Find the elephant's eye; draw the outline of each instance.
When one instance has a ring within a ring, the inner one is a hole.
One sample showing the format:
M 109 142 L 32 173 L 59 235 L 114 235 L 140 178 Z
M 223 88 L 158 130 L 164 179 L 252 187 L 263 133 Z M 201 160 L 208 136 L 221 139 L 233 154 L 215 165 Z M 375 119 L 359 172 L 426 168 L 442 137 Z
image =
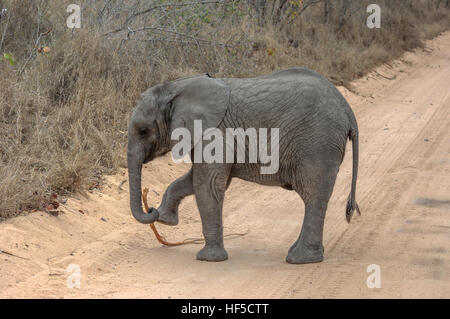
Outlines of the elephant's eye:
M 143 137 L 147 135 L 147 128 L 140 128 L 139 130 L 139 134 L 142 138 Z

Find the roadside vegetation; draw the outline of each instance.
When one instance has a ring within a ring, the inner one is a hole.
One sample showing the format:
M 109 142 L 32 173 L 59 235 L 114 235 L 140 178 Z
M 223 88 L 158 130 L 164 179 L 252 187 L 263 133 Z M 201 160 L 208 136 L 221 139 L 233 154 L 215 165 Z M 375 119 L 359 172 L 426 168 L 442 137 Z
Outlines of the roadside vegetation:
M 370 29 L 366 26 L 367 6 L 374 1 L 356 0 L 249 0 L 245 1 L 209 0 L 160 0 L 150 1 L 128 0 L 78 0 L 81 10 L 81 28 L 70 29 L 66 24 L 68 5 L 76 1 L 36 0 L 0 0 L 0 219 L 35 209 L 46 209 L 58 197 L 100 186 L 102 177 L 126 166 L 127 119 L 141 91 L 159 82 L 197 73 L 208 73 L 216 77 L 242 77 L 255 76 L 291 66 L 304 66 L 318 71 L 338 85 L 349 86 L 350 81 L 362 76 L 377 66 L 399 57 L 403 52 L 423 47 L 424 40 L 434 37 L 450 28 L 450 8 L 448 0 L 377 0 L 381 9 L 381 29 Z

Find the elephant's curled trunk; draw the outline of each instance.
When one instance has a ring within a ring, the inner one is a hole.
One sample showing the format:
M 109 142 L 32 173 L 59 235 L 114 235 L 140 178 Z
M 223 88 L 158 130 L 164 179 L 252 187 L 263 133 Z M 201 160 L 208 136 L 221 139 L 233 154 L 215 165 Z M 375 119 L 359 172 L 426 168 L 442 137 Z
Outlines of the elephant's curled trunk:
M 149 224 L 155 222 L 159 217 L 159 213 L 156 209 L 152 208 L 150 209 L 149 213 L 144 212 L 142 207 L 141 190 L 141 183 L 142 167 L 143 161 L 135 158 L 132 156 L 128 155 L 128 172 L 129 176 L 130 196 L 130 207 L 133 215 L 136 220 L 144 224 Z

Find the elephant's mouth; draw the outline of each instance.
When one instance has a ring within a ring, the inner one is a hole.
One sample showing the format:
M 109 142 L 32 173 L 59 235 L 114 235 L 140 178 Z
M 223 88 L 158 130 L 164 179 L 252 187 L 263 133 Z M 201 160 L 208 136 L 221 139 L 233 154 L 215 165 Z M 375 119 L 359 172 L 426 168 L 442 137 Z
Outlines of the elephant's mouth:
M 157 157 L 162 156 L 170 152 L 170 148 L 166 149 L 157 148 L 152 147 L 151 150 L 155 150 L 156 149 L 156 151 L 152 151 L 148 152 L 148 154 L 145 158 L 143 162 L 143 164 L 146 164 L 151 161 Z
M 153 160 L 154 157 L 153 154 L 150 154 L 144 159 L 143 164 L 146 164 L 152 160 Z

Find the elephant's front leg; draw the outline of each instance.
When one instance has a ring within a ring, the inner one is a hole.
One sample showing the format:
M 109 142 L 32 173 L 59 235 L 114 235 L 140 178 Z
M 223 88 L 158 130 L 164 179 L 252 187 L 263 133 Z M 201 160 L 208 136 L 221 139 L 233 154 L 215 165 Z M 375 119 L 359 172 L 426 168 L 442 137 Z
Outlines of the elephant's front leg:
M 196 164 L 194 167 L 194 173 L 193 177 L 194 191 L 197 204 L 201 216 L 203 233 L 205 240 L 205 247 L 200 250 L 197 255 L 197 259 L 208 261 L 222 261 L 228 259 L 228 254 L 224 248 L 223 237 L 223 233 L 222 212 L 224 196 L 227 186 L 231 169 L 231 165 L 223 164 Z
M 169 185 L 163 196 L 163 198 L 160 207 L 157 209 L 160 215 L 157 221 L 167 225 L 178 225 L 178 208 L 181 201 L 184 197 L 188 196 L 193 194 L 193 172 L 192 167 L 188 173 L 179 178 Z

